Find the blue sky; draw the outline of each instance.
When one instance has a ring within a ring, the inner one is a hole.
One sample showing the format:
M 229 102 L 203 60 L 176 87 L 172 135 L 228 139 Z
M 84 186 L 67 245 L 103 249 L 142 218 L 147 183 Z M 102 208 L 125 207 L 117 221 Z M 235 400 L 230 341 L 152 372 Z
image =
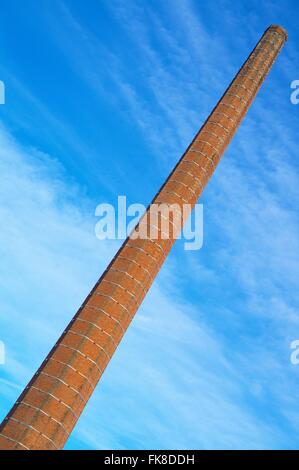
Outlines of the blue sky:
M 27 0 L 2 0 L 0 20 L 0 79 L 6 84 L 6 104 L 0 107 L 0 223 L 0 338 L 6 345 L 6 365 L 0 365 L 0 419 L 4 416 L 118 248 L 119 241 L 99 241 L 95 236 L 95 207 L 102 202 L 116 203 L 117 195 L 127 195 L 128 201 L 148 204 L 265 29 L 272 23 L 280 23 L 289 31 L 289 40 L 203 195 L 204 213 L 204 243 L 201 251 L 183 251 L 183 241 L 178 241 L 110 364 L 65 448 L 72 449 L 141 449 L 298 448 L 299 416 L 298 398 L 299 367 L 290 364 L 290 342 L 299 338 L 298 294 L 299 262 L 299 220 L 298 125 L 299 107 L 290 103 L 290 83 L 299 78 L 299 56 L 298 5 L 293 1 L 106 0 Z

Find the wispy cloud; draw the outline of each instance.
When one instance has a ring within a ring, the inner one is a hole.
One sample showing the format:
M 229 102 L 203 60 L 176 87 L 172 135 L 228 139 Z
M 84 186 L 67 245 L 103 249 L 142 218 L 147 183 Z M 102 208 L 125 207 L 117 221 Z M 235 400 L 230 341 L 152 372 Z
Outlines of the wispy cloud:
M 0 155 L 0 165 L 2 177 L 0 192 L 0 215 L 1 223 L 0 248 L 1 264 L 0 268 L 1 282 L 1 336 L 6 346 L 6 364 L 1 370 L 8 379 L 24 384 L 24 378 L 29 379 L 33 371 L 82 301 L 100 272 L 111 257 L 115 249 L 112 244 L 106 247 L 105 242 L 99 243 L 94 234 L 94 222 L 91 210 L 91 204 L 81 195 L 76 187 L 63 182 L 61 166 L 49 156 L 31 148 L 25 148 L 16 143 L 9 133 L 1 126 L 0 131 L 1 150 Z
M 259 95 L 206 191 L 204 248 L 198 253 L 183 253 L 178 244 L 137 315 L 83 415 L 68 446 L 87 448 L 297 448 L 298 421 L 295 391 L 298 386 L 298 372 L 289 362 L 289 343 L 298 333 L 298 219 L 295 206 L 298 200 L 298 148 L 294 107 L 290 108 L 288 74 L 293 73 L 293 59 L 297 54 L 293 42 L 275 66 L 267 85 Z M 176 160 L 254 44 L 258 30 L 268 25 L 267 14 L 260 20 L 254 9 L 248 9 L 250 23 L 243 19 L 243 5 L 219 1 L 219 8 L 185 0 L 167 1 L 157 7 L 152 4 L 125 3 L 118 0 L 101 4 L 118 34 L 117 42 L 107 42 L 84 22 L 70 2 L 57 2 L 47 18 L 49 30 L 68 62 L 96 99 L 104 98 L 119 116 L 124 114 L 134 130 L 139 129 L 158 157 L 152 164 L 161 179 Z M 19 145 L 3 127 L 0 132 L 0 170 L 4 176 L 0 190 L 0 215 L 3 228 L 0 235 L 2 333 L 8 344 L 8 360 L 3 376 L 4 393 L 9 402 L 30 376 L 109 260 L 116 246 L 97 242 L 93 234 L 92 201 L 86 199 L 57 160 L 39 150 Z M 67 139 L 74 152 L 85 152 L 86 147 L 45 109 L 38 106 L 42 118 Z

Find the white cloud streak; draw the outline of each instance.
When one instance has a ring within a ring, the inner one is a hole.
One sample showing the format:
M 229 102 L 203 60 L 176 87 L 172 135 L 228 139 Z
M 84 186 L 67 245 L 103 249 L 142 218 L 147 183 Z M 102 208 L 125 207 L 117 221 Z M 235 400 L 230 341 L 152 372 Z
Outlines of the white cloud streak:
M 98 448 L 264 448 L 295 447 L 295 436 L 298 431 L 297 406 L 292 391 L 296 389 L 297 373 L 289 364 L 288 342 L 298 325 L 296 280 L 298 276 L 298 222 L 294 209 L 294 200 L 298 200 L 298 175 L 292 161 L 298 149 L 293 127 L 284 125 L 289 110 L 274 99 L 270 110 L 266 108 L 263 93 L 243 126 L 210 185 L 205 213 L 208 233 L 207 245 L 213 241 L 213 247 L 199 253 L 199 259 L 176 252 L 163 270 L 115 356 L 74 433 L 78 446 Z M 73 187 L 61 183 L 60 171 L 48 156 L 19 147 L 2 129 L 1 169 L 6 178 L 0 190 L 2 230 L 2 288 L 6 295 L 2 300 L 3 322 L 12 359 L 8 364 L 8 380 L 23 382 L 78 305 L 109 258 L 108 252 L 97 245 L 91 231 L 91 221 L 85 210 L 89 203 L 74 204 Z M 211 83 L 219 95 L 228 76 L 238 65 L 230 47 L 219 38 L 207 32 L 191 1 L 179 1 L 179 16 L 172 12 L 168 19 L 148 7 L 148 19 L 137 9 L 124 8 L 123 2 L 113 2 L 113 12 L 138 53 L 139 74 L 137 82 L 118 54 L 109 50 L 77 21 L 73 13 L 64 7 L 64 17 L 71 41 L 59 31 L 67 57 L 96 93 L 105 94 L 110 101 L 125 100 L 130 118 L 142 129 L 157 151 L 165 154 L 165 165 L 171 165 L 213 103 Z M 25 371 L 21 356 L 13 356 L 15 341 L 22 337 L 24 350 L 31 358 Z M 157 51 L 150 30 L 167 51 L 168 64 Z M 103 86 L 107 77 L 112 79 L 115 94 Z M 216 59 L 220 59 L 219 70 L 214 71 Z M 10 331 L 12 323 L 15 328 L 14 338 Z M 278 135 L 285 136 L 284 146 Z

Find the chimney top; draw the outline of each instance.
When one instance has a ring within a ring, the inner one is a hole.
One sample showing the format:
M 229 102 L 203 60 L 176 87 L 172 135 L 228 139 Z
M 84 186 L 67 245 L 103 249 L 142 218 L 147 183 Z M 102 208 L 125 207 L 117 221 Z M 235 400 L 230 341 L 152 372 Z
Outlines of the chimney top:
M 285 41 L 288 39 L 288 34 L 286 30 L 282 26 L 274 24 L 273 24 L 269 26 L 266 31 L 270 30 L 274 30 L 280 34 L 284 37 Z

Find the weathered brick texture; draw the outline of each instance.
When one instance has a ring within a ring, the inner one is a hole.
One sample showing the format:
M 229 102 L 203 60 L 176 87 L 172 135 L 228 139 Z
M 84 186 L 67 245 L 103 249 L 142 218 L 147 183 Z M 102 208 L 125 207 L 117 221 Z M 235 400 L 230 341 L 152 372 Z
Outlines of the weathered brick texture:
M 1 425 L 0 430 L 0 449 L 62 449 L 65 443 L 126 330 L 172 246 L 174 242 L 174 235 L 165 240 L 158 226 L 159 238 L 143 240 L 128 238 L 81 307 Z M 181 207 L 184 203 L 195 204 L 213 173 L 224 151 L 234 134 L 287 38 L 284 30 L 278 26 L 271 26 L 265 33 L 226 91 L 153 201 L 168 204 L 176 203 Z M 144 218 L 140 221 L 140 226 L 148 225 L 149 221 Z

